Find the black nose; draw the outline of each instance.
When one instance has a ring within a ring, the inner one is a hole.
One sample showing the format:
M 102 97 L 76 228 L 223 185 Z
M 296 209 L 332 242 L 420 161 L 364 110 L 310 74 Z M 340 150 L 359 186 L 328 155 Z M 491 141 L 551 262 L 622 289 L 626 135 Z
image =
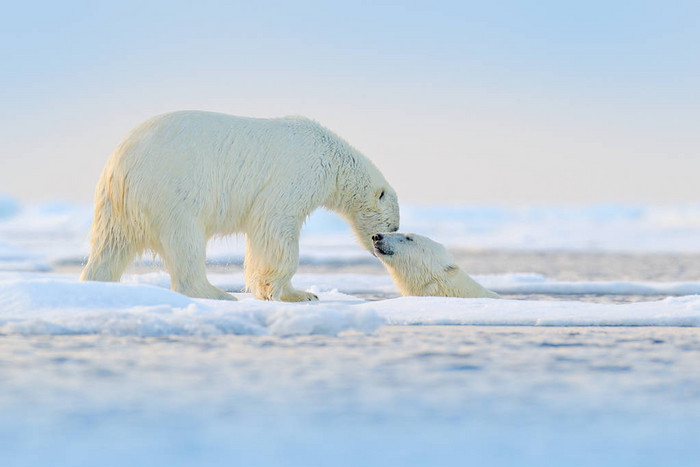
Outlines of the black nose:
M 381 234 L 377 233 L 377 234 L 372 235 L 372 239 L 374 242 L 378 242 L 378 241 L 382 240 L 383 236 Z

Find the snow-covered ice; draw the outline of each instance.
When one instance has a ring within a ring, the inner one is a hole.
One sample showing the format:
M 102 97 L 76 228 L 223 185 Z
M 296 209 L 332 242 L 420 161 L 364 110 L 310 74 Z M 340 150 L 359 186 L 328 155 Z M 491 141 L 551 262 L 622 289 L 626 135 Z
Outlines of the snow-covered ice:
M 480 252 L 478 282 L 503 295 L 504 300 L 401 297 L 379 262 L 356 245 L 345 222 L 322 210 L 309 219 L 301 239 L 302 270 L 293 279 L 295 286 L 318 293 L 320 302 L 296 304 L 257 301 L 243 291 L 243 239 L 229 238 L 212 242 L 209 248 L 210 282 L 236 295 L 237 303 L 194 299 L 169 291 L 169 277 L 152 257 L 142 257 L 139 273 L 128 272 L 119 283 L 79 283 L 78 272 L 87 255 L 91 206 L 63 203 L 29 206 L 0 195 L 0 466 L 145 466 L 244 465 L 279 466 L 425 465 L 620 466 L 655 465 L 696 466 L 700 453 L 697 442 L 700 431 L 700 269 L 693 260 L 700 250 L 700 206 L 598 206 L 558 207 L 402 206 L 402 230 L 427 234 L 471 260 Z M 551 262 L 545 275 L 531 267 L 533 258 Z M 649 259 L 658 271 L 630 271 Z
M 153 286 L 95 282 L 87 283 L 70 280 L 33 278 L 29 279 L 0 280 L 0 334 L 42 334 L 57 335 L 102 334 L 148 336 L 233 334 L 274 335 L 325 334 L 334 335 L 347 330 L 371 332 L 384 322 L 374 311 L 351 307 L 346 304 L 357 301 L 350 297 L 335 293 L 322 294 L 323 301 L 319 303 L 299 304 L 260 301 L 247 297 L 237 302 L 223 302 L 214 300 L 192 299 L 169 290 Z
M 620 304 L 561 301 L 470 299 L 425 297 L 407 297 L 369 302 L 328 287 L 341 284 L 344 290 L 371 293 L 388 289 L 385 277 L 349 273 L 333 279 L 331 275 L 321 280 L 319 275 L 300 275 L 296 282 L 320 295 L 320 302 L 298 304 L 258 301 L 245 294 L 238 294 L 239 302 L 192 299 L 166 289 L 168 276 L 163 273 L 146 275 L 145 281 L 157 284 L 78 282 L 74 276 L 57 274 L 43 276 L 36 273 L 0 273 L 0 334 L 49 335 L 104 334 L 146 336 L 232 334 L 274 335 L 336 334 L 349 330 L 371 332 L 381 325 L 428 325 L 553 326 L 700 326 L 700 295 L 667 298 L 660 301 Z M 242 278 L 227 282 L 225 274 L 215 275 L 215 284 L 236 289 L 242 288 Z M 646 291 L 680 290 L 663 285 L 646 285 Z M 632 284 L 621 286 L 622 292 L 638 289 Z M 700 284 L 685 284 L 686 289 L 697 290 Z M 551 287 L 560 292 L 573 284 L 563 283 L 563 287 Z M 126 281 L 137 282 L 143 277 L 129 276 Z M 520 293 L 529 291 L 518 279 Z M 573 285 L 573 294 L 587 289 Z M 591 290 L 596 290 L 598 283 L 592 283 Z M 621 290 L 611 286 L 609 291 Z M 535 293 L 543 293 L 536 286 Z

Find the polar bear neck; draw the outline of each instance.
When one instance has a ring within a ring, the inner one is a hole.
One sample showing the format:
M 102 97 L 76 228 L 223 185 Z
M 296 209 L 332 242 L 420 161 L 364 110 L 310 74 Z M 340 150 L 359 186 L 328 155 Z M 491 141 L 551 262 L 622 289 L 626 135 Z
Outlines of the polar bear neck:
M 461 269 L 457 268 L 457 270 L 453 277 L 439 280 L 438 285 L 441 296 L 448 296 L 470 298 L 501 298 L 498 294 L 490 291 L 479 284 Z
M 373 187 L 373 179 L 381 176 L 370 160 L 341 138 L 324 128 L 322 139 L 322 144 L 333 162 L 335 167 L 335 186 L 324 206 L 343 215 L 350 213 L 360 197 Z
M 407 270 L 397 268 L 392 265 L 385 263 L 392 278 L 403 296 L 428 296 L 474 298 L 501 298 L 498 294 L 490 291 L 479 284 L 466 273 L 456 266 L 447 274 L 434 274 L 428 273 L 424 276 L 420 274 L 407 274 Z

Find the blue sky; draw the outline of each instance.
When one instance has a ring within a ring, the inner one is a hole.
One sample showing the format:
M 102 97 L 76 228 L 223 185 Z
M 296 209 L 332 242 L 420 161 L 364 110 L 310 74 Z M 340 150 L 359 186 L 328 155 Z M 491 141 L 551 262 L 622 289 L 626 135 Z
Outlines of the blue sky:
M 0 129 L 0 191 L 29 200 L 68 199 L 89 202 L 100 171 L 112 149 L 129 129 L 152 115 L 178 109 L 199 109 L 254 116 L 308 115 L 337 132 L 377 163 L 404 201 L 429 203 L 700 202 L 700 153 L 700 3 L 687 1 L 489 2 L 124 2 L 29 2 L 5 6 L 0 22 Z

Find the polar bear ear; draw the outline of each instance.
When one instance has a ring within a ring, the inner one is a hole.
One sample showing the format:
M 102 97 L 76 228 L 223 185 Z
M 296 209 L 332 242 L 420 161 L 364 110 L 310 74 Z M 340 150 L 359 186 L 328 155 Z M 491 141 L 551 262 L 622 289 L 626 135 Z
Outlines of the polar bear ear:
M 459 267 L 455 264 L 450 264 L 444 268 L 444 270 L 448 275 L 452 275 L 457 273 L 459 271 Z

